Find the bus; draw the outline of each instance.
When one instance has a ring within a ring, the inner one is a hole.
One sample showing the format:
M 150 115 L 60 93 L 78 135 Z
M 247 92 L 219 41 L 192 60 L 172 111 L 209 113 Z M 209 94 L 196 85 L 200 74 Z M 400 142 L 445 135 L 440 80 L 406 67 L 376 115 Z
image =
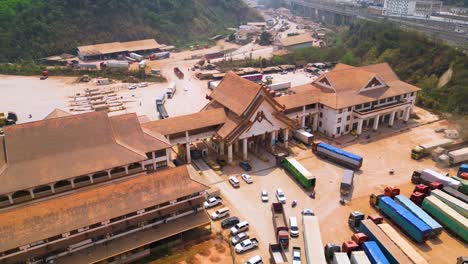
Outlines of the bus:
M 316 178 L 295 159 L 293 158 L 285 158 L 282 163 L 283 167 L 302 185 L 305 189 L 309 189 L 313 190 L 315 188 L 316 182 Z

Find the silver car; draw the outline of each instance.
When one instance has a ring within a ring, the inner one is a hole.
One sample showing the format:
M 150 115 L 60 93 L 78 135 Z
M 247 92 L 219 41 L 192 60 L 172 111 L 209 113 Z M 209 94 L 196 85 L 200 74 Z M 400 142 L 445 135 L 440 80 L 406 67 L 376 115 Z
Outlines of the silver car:
M 232 245 L 235 245 L 244 240 L 248 238 L 249 238 L 249 234 L 246 232 L 242 232 L 232 237 L 231 240 Z

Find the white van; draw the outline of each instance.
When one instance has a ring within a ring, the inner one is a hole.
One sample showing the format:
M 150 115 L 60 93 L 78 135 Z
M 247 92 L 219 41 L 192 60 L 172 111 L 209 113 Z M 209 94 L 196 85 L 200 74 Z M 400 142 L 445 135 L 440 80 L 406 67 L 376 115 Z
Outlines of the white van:
M 231 229 L 231 235 L 233 235 L 233 236 L 241 232 L 248 230 L 249 226 L 249 223 L 246 221 L 244 221 L 237 224 L 233 227 Z
M 297 218 L 295 217 L 290 217 L 289 219 L 290 229 L 290 233 L 291 237 L 298 237 L 299 235 L 299 231 L 298 227 Z
M 240 185 L 240 183 L 238 179 L 234 176 L 230 176 L 229 178 L 229 182 L 234 188 L 238 188 Z
M 215 220 L 220 219 L 229 215 L 229 209 L 226 207 L 219 209 L 212 213 L 211 212 L 211 216 L 212 220 Z
M 257 255 L 249 259 L 246 263 L 247 264 L 263 264 L 262 259 L 259 255 Z

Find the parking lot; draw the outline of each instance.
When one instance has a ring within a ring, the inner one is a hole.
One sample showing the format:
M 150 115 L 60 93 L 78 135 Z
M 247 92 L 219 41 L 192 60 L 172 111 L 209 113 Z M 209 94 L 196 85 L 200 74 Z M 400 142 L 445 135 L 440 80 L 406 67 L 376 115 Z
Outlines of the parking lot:
M 250 235 L 257 238 L 260 243 L 259 249 L 236 256 L 236 263 L 243 263 L 249 258 L 258 253 L 264 260 L 269 258 L 268 244 L 275 242 L 270 205 L 277 201 L 274 191 L 278 188 L 282 188 L 286 195 L 287 201 L 285 207 L 287 218 L 295 215 L 298 219 L 300 231 L 302 231 L 301 217 L 300 212 L 303 208 L 312 208 L 320 220 L 322 239 L 323 243 L 336 242 L 340 243 L 351 238 L 352 232 L 347 225 L 347 218 L 351 211 L 358 210 L 367 214 L 376 212 L 369 205 L 368 198 L 371 193 L 382 193 L 386 185 L 395 185 L 401 188 L 403 194 L 409 195 L 414 187 L 410 182 L 410 177 L 413 171 L 418 169 L 429 168 L 444 172 L 451 171 L 444 168 L 438 168 L 432 160 L 428 159 L 417 161 L 410 159 L 410 149 L 416 145 L 442 136 L 434 132 L 434 128 L 445 127 L 448 123 L 444 121 L 439 121 L 434 123 L 413 128 L 405 132 L 368 143 L 357 143 L 344 149 L 364 157 L 364 162 L 360 171 L 356 172 L 352 200 L 344 206 L 339 203 L 340 197 L 339 186 L 344 168 L 328 161 L 319 159 L 308 150 L 293 148 L 296 157 L 317 179 L 316 191 L 317 195 L 315 199 L 310 198 L 302 188 L 281 168 L 266 168 L 257 160 L 251 161 L 254 171 L 250 173 L 255 183 L 247 184 L 239 178 L 241 187 L 235 190 L 226 180 L 229 175 L 239 175 L 244 172 L 237 166 L 230 166 L 224 169 L 229 172 L 220 176 L 216 174 L 210 174 L 210 170 L 206 167 L 201 170 L 207 178 L 211 177 L 211 183 L 220 189 L 224 202 L 231 210 L 231 214 L 239 217 L 241 221 L 246 219 L 250 224 Z M 410 241 L 430 263 L 453 263 L 457 257 L 466 253 L 467 245 L 454 237 L 444 232 L 438 239 L 429 241 L 422 245 L 418 245 Z M 302 232 L 298 238 L 291 238 L 289 250 L 294 246 L 300 246 L 304 257 Z M 270 201 L 264 204 L 260 198 L 260 190 L 268 190 Z M 295 208 L 291 207 L 291 200 L 298 200 L 298 204 Z M 214 230 L 220 228 L 218 223 L 213 223 Z M 292 258 L 290 250 L 287 254 L 288 259 Z M 391 169 L 395 171 L 394 175 L 388 174 Z M 227 230 L 224 235 L 228 236 Z

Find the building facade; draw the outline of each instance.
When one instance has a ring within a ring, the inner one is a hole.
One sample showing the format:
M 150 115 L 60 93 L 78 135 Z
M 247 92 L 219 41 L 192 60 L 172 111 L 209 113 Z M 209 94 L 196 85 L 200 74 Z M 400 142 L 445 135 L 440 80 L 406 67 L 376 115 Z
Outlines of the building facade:
M 416 2 L 417 1 L 411 0 L 385 0 L 384 5 L 383 13 L 384 15 L 405 16 L 412 16 L 415 14 Z

